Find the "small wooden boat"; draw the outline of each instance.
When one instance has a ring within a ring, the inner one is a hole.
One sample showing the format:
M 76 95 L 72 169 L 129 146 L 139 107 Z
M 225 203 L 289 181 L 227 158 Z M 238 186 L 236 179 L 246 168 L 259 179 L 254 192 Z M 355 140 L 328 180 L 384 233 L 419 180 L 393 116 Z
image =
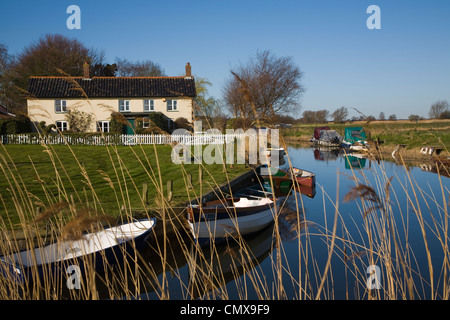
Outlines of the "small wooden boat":
M 43 247 L 39 247 L 0 257 L 0 274 L 7 278 L 9 277 L 19 279 L 22 281 L 33 278 L 36 273 L 40 277 L 51 274 L 58 275 L 62 274 L 67 276 L 66 269 L 70 266 L 77 265 L 81 271 L 85 271 L 86 263 L 91 263 L 97 272 L 104 272 L 105 263 L 110 264 L 120 263 L 127 254 L 132 254 L 135 250 L 139 251 L 145 243 L 156 223 L 156 219 L 143 219 L 109 228 L 105 228 L 95 232 L 83 234 L 80 239 L 59 241 Z
M 268 147 L 270 148 L 265 148 L 260 150 L 260 155 L 261 155 L 265 156 L 270 157 L 273 155 L 277 155 L 280 157 L 284 156 L 285 152 L 284 148 L 276 148 Z
M 221 242 L 230 236 L 234 236 L 238 235 L 244 236 L 253 233 L 262 229 L 268 225 L 274 220 L 275 213 L 275 201 L 278 205 L 278 200 L 273 201 L 271 198 L 262 198 L 250 199 L 246 197 L 224 199 L 216 200 L 200 204 L 191 204 L 187 209 L 188 214 L 187 218 L 192 233 L 197 242 L 201 245 L 208 243 L 213 239 L 217 242 Z
M 287 181 L 292 181 L 292 183 L 294 178 L 300 185 L 311 187 L 315 184 L 315 174 L 309 171 L 297 168 L 291 168 L 294 175 L 292 178 L 290 173 L 284 170 L 272 167 L 268 168 L 267 166 L 260 166 L 260 173 L 261 177 L 270 182 L 270 179 L 272 179 L 274 186 L 278 188 L 281 187 L 281 183 Z

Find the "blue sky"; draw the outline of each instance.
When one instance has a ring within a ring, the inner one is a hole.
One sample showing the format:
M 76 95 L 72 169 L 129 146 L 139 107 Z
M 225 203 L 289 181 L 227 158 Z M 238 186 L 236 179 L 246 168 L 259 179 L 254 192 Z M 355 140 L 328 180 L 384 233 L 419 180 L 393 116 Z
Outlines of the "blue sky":
M 300 117 L 303 111 L 325 109 L 331 112 L 342 106 L 348 107 L 352 115 L 358 115 L 350 108 L 355 108 L 367 115 L 396 114 L 398 118 L 407 118 L 411 113 L 427 117 L 431 104 L 437 100 L 450 100 L 450 0 L 411 0 L 325 0 L 291 1 L 285 0 L 233 1 L 198 0 L 184 1 L 157 1 L 49 0 L 31 1 L 2 1 L 0 5 L 0 42 L 6 45 L 11 54 L 20 53 L 24 47 L 48 33 L 57 33 L 76 38 L 88 47 L 94 47 L 105 52 L 106 62 L 112 63 L 116 57 L 132 60 L 151 60 L 160 64 L 168 75 L 183 75 L 186 62 L 190 62 L 194 76 L 207 78 L 214 85 L 209 88 L 210 95 L 220 99 L 224 82 L 230 75 L 230 69 L 244 63 L 259 50 L 269 50 L 277 56 L 290 56 L 304 73 L 302 81 L 305 91 L 301 100 L 302 110 L 296 116 Z M 81 12 L 81 30 L 69 30 L 66 25 L 68 5 L 79 5 Z M 381 11 L 381 30 L 369 30 L 365 24 L 369 16 L 366 12 L 369 5 L 378 5 Z

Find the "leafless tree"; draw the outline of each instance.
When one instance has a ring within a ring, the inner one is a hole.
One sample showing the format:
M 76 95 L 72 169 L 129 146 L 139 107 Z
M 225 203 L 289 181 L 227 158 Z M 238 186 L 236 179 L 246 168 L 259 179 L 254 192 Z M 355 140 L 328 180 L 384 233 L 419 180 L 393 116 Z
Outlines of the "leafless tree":
M 345 121 L 348 115 L 348 110 L 347 108 L 343 106 L 335 110 L 331 115 L 333 117 L 333 121 L 336 123 L 341 123 Z
M 325 109 L 316 111 L 307 110 L 302 113 L 302 121 L 306 123 L 323 123 L 327 122 L 327 119 L 329 115 L 329 111 Z
M 253 122 L 257 119 L 263 119 L 269 122 L 273 116 L 279 114 L 285 114 L 300 110 L 300 104 L 299 100 L 304 90 L 300 82 L 303 74 L 290 57 L 277 57 L 269 51 L 257 52 L 259 53 L 246 64 L 239 67 L 232 71 L 233 76 L 228 80 L 223 89 L 224 99 L 228 106 L 231 113 L 236 117 L 244 118 Z
M 431 119 L 436 119 L 441 117 L 441 115 L 447 111 L 448 111 L 449 107 L 449 105 L 448 101 L 444 100 L 439 100 L 441 101 L 436 101 L 436 102 L 432 104 L 431 109 L 430 107 L 429 115 Z
M 30 76 L 61 76 L 65 75 L 76 76 L 83 76 L 83 63 L 87 62 L 92 65 L 103 63 L 104 53 L 93 48 L 89 49 L 76 39 L 72 39 L 60 34 L 47 34 L 38 40 L 25 47 L 21 53 L 14 57 L 14 62 L 9 65 L 5 73 L 5 80 L 11 85 L 6 94 L 7 94 L 11 109 L 15 112 L 25 112 L 26 108 L 26 102 L 24 96 Z
M 117 69 L 116 76 L 125 77 L 148 77 L 161 76 L 165 76 L 164 69 L 160 65 L 149 60 L 133 62 L 131 62 L 125 59 L 116 58 L 116 63 Z

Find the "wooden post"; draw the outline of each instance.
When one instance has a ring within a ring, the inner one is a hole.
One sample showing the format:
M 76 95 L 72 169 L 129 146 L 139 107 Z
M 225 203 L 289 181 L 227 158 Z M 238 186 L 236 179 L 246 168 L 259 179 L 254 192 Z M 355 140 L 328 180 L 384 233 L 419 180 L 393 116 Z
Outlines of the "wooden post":
M 192 174 L 188 174 L 187 177 L 188 189 L 191 190 L 193 189 L 192 178 Z
M 202 169 L 200 165 L 199 167 L 199 183 L 201 184 L 203 176 Z
M 202 194 L 202 181 L 203 175 L 201 166 L 199 164 L 199 184 L 200 188 L 199 193 L 201 197 Z
M 169 202 L 172 201 L 173 195 L 173 181 L 171 180 L 170 179 L 167 183 L 167 190 L 168 200 Z
M 148 184 L 149 183 L 145 182 L 143 184 L 143 189 L 142 193 L 143 203 L 147 205 L 148 205 Z

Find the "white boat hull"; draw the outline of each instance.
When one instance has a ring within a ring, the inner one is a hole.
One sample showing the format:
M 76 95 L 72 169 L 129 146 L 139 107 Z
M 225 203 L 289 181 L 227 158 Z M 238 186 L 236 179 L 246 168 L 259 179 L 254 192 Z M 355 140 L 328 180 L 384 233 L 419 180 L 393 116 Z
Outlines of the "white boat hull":
M 234 211 L 231 207 L 227 218 L 217 219 L 215 214 L 211 214 L 209 219 L 209 214 L 205 214 L 205 219 L 201 219 L 200 221 L 188 221 L 192 234 L 199 244 L 203 244 L 212 240 L 213 238 L 216 241 L 222 241 L 229 237 L 233 237 L 239 235 L 244 236 L 259 231 L 273 222 L 275 214 L 275 207 L 270 205 L 267 209 L 253 213 L 240 216 L 233 217 Z M 278 209 L 278 201 L 277 203 L 277 211 Z

